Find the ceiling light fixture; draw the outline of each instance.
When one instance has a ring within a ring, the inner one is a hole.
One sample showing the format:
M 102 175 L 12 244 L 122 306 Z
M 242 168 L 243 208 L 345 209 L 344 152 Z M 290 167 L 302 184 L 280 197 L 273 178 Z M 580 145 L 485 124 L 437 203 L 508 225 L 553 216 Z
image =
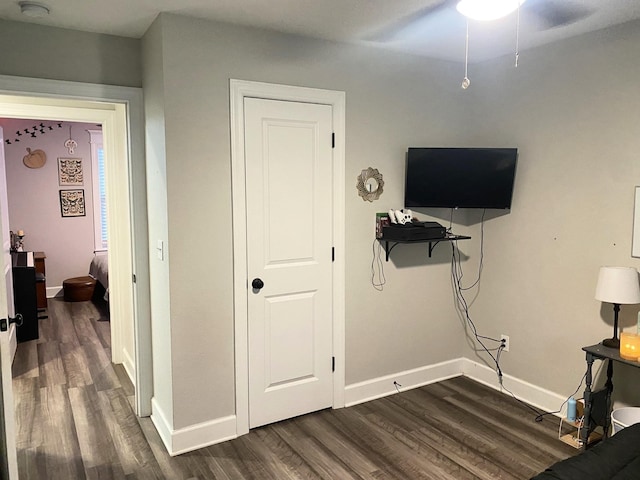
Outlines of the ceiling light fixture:
M 457 4 L 456 9 L 463 15 L 471 20 L 486 21 L 495 20 L 506 16 L 515 11 L 523 4 L 525 0 L 460 0 Z
M 460 0 L 456 7 L 459 12 L 466 17 L 465 63 L 465 75 L 461 85 L 462 89 L 466 89 L 471 85 L 468 76 L 469 48 L 469 20 L 488 21 L 495 20 L 506 16 L 517 10 L 516 31 L 515 60 L 515 67 L 518 68 L 519 54 L 520 12 L 520 7 L 526 0 Z
M 37 3 L 29 2 L 20 2 L 19 4 L 22 14 L 28 17 L 35 18 L 39 18 L 46 17 L 50 12 L 49 8 L 43 5 Z

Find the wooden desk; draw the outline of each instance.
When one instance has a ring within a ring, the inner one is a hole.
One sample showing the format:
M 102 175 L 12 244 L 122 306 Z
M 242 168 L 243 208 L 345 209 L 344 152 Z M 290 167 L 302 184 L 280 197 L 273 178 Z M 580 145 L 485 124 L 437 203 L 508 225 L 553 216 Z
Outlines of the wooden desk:
M 46 280 L 46 273 L 45 264 L 46 254 L 43 252 L 34 252 L 34 263 L 36 275 L 41 274 L 44 276 L 45 280 L 44 282 L 36 282 L 37 304 L 37 309 L 47 309 Z
M 588 444 L 587 440 L 589 432 L 598 425 L 603 427 L 603 438 L 606 438 L 609 430 L 611 406 L 611 394 L 613 390 L 613 363 L 617 362 L 640 368 L 640 363 L 624 359 L 620 355 L 619 349 L 615 348 L 606 347 L 601 344 L 591 345 L 581 349 L 586 352 L 587 369 L 585 377 L 586 386 L 584 393 L 585 410 L 584 411 L 584 424 L 581 434 L 582 449 L 586 449 Z M 607 361 L 607 379 L 604 388 L 595 392 L 591 391 L 592 383 L 592 366 L 595 359 Z

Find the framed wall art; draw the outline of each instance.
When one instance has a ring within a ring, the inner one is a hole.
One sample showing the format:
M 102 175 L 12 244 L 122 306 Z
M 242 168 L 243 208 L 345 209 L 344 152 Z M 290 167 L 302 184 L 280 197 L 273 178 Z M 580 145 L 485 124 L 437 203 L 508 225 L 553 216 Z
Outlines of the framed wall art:
M 83 185 L 83 175 L 82 158 L 58 158 L 58 168 L 59 184 L 60 186 Z
M 84 194 L 84 189 L 78 189 L 76 190 L 60 190 L 60 197 L 61 213 L 62 217 L 72 217 L 85 216 L 86 214 Z

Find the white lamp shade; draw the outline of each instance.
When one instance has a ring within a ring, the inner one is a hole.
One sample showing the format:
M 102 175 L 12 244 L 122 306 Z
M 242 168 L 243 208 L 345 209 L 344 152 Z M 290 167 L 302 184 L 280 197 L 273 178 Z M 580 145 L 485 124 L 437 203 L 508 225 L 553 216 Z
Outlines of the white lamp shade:
M 596 299 L 603 302 L 618 304 L 636 304 L 640 303 L 640 285 L 636 268 L 630 267 L 610 267 L 606 266 L 600 268 L 595 295 Z

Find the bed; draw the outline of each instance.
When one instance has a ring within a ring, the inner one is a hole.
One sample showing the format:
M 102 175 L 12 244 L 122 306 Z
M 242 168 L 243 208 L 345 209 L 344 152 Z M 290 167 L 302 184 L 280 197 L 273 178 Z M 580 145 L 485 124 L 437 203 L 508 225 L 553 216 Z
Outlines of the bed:
M 97 281 L 105 289 L 104 300 L 109 302 L 109 289 L 108 266 L 108 256 L 107 252 L 96 252 L 91 262 L 89 270 L 89 275 Z

